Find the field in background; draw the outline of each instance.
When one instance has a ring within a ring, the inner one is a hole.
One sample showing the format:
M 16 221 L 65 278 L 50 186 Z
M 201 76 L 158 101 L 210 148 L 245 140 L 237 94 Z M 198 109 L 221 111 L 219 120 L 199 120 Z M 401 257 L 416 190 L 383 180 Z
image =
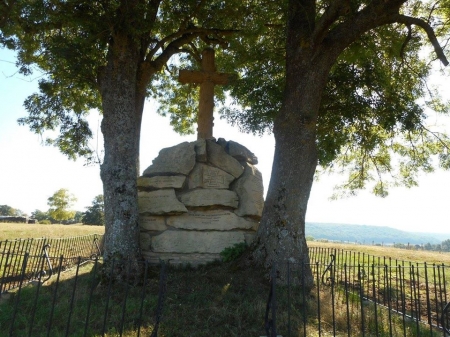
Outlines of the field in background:
M 34 238 L 58 238 L 87 235 L 92 234 L 104 234 L 104 226 L 70 225 L 50 225 L 28 224 L 0 223 L 0 241 L 8 240 Z M 450 265 L 450 253 L 442 253 L 430 251 L 412 250 L 403 249 L 386 246 L 359 245 L 353 244 L 345 244 L 334 242 L 330 242 L 308 241 L 308 247 L 316 247 L 331 248 L 355 251 L 363 252 L 367 254 L 389 258 L 408 261 L 433 263 Z
M 71 225 L 44 225 L 36 224 L 14 223 L 0 223 L 0 241 L 17 239 L 40 238 L 44 237 L 49 238 L 57 238 L 77 236 L 82 236 L 92 234 L 104 234 L 104 226 Z
M 389 246 L 377 246 L 353 244 L 347 244 L 332 242 L 308 241 L 308 247 L 319 247 L 331 249 L 337 249 L 361 252 L 366 254 L 400 260 L 416 262 L 423 262 L 450 265 L 450 252 L 439 252 L 396 248 Z

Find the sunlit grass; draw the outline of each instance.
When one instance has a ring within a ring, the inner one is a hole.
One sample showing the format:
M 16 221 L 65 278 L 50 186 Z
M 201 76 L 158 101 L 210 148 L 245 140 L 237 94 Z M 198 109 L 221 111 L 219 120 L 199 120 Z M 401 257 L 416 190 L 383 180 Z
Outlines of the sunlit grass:
M 439 252 L 396 248 L 389 246 L 358 245 L 352 244 L 345 244 L 333 242 L 308 241 L 308 247 L 319 247 L 355 251 L 381 257 L 385 257 L 389 262 L 389 257 L 391 261 L 400 260 L 415 262 L 426 262 L 430 264 L 443 264 L 450 265 L 450 252 Z
M 80 236 L 92 234 L 104 234 L 104 226 L 90 226 L 78 224 L 76 225 L 47 225 L 35 224 L 13 223 L 0 223 L 0 241 L 9 240 L 33 238 L 39 238 L 43 237 L 50 238 L 58 238 L 76 236 Z
M 17 304 L 20 309 L 14 319 L 14 336 L 46 336 L 49 330 L 51 336 L 101 336 L 103 332 L 108 336 L 138 336 L 138 330 L 141 336 L 149 336 L 154 328 L 158 298 L 159 268 L 154 266 L 148 270 L 145 286 L 100 282 L 97 264 L 90 263 L 80 266 L 76 277 L 76 267 L 59 275 L 59 283 L 56 275 L 42 286 L 27 286 L 19 293 L 17 289 L 8 300 L 0 304 L 0 327 L 9 327 Z M 264 319 L 270 284 L 260 269 L 232 263 L 216 263 L 195 269 L 191 268 L 169 268 L 161 324 L 157 335 L 161 337 L 205 336 L 265 336 Z M 355 293 L 346 293 L 345 288 L 337 286 L 332 294 L 330 286 L 320 286 L 307 293 L 301 288 L 276 285 L 277 312 L 277 332 L 286 337 L 290 331 L 292 336 L 319 336 L 319 328 L 321 336 L 361 336 L 364 328 L 366 336 L 375 336 L 375 331 L 381 336 L 388 336 L 391 330 L 394 336 L 417 336 L 417 326 L 412 322 L 403 319 L 401 315 L 393 315 L 390 321 L 387 310 L 368 302 L 363 302 L 364 320 L 361 315 L 361 300 Z M 429 336 L 428 327 L 420 325 L 420 336 Z M 376 309 L 378 320 L 373 320 Z M 143 314 L 139 321 L 141 309 Z

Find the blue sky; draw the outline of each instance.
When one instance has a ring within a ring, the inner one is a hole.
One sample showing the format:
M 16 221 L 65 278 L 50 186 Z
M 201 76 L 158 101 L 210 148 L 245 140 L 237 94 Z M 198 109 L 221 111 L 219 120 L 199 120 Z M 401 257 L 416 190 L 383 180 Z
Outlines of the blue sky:
M 47 198 L 60 188 L 66 188 L 78 198 L 75 209 L 82 211 L 90 204 L 95 196 L 102 193 L 102 186 L 99 173 L 99 165 L 86 167 L 83 160 L 70 161 L 55 148 L 41 145 L 42 139 L 29 131 L 27 126 L 18 126 L 17 119 L 27 115 L 22 103 L 26 97 L 37 90 L 37 79 L 24 78 L 17 74 L 14 65 L 14 54 L 0 49 L 0 204 L 6 204 L 30 213 L 36 209 L 47 210 Z M 410 189 L 400 188 L 391 189 L 389 197 L 382 199 L 363 191 L 356 197 L 334 201 L 329 200 L 334 186 L 341 177 L 337 175 L 322 177 L 319 182 L 315 182 L 311 194 L 306 219 L 310 222 L 344 223 L 388 226 L 411 231 L 440 232 L 449 234 L 443 238 L 450 238 L 450 173 L 439 171 L 420 177 L 419 187 Z M 161 149 L 185 141 L 195 141 L 196 135 L 181 137 L 171 130 L 168 119 L 157 116 L 153 102 L 147 102 L 144 113 L 141 144 L 141 172 L 148 167 Z M 258 169 L 262 172 L 266 191 L 269 181 L 274 148 L 273 136 L 259 137 L 240 133 L 216 116 L 214 136 L 236 141 L 246 146 L 259 157 Z M 97 112 L 93 112 L 89 119 L 92 128 L 96 133 L 101 118 Z M 449 97 L 448 88 L 442 88 L 443 94 Z M 92 145 L 96 148 L 97 136 L 93 140 Z M 445 128 L 450 134 L 450 122 Z M 101 146 L 101 133 L 98 137 Z

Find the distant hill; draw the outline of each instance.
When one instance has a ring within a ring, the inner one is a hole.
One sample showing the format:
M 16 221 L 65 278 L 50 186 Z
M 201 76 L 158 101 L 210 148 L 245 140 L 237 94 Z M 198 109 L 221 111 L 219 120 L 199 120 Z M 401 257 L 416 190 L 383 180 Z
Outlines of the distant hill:
M 384 226 L 355 225 L 331 223 L 314 223 L 306 222 L 306 236 L 312 236 L 315 240 L 322 239 L 341 241 L 356 242 L 369 244 L 376 243 L 382 243 L 387 244 L 391 243 L 416 244 L 426 244 L 424 243 L 438 244 L 447 239 L 450 239 L 450 234 L 408 232 Z

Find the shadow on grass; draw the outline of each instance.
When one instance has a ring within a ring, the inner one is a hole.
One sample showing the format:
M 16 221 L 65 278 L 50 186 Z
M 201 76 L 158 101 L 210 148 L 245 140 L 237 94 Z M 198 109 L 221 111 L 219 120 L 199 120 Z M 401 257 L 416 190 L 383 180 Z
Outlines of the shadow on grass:
M 54 276 L 43 284 L 36 282 L 28 284 L 14 291 L 8 300 L 3 301 L 0 305 L 0 336 L 99 336 L 103 335 L 112 336 L 121 335 L 125 336 L 150 335 L 155 323 L 155 314 L 158 298 L 159 270 L 148 268 L 140 286 L 133 286 L 127 283 L 115 284 L 106 282 L 100 283 L 100 273 L 101 263 L 97 261 L 77 266 L 70 270 Z
M 161 283 L 161 268 L 146 265 L 143 279 L 132 286 L 130 282 L 113 283 L 108 280 L 101 283 L 101 262 L 97 261 L 77 266 L 68 271 L 55 275 L 43 284 L 27 285 L 13 292 L 8 300 L 3 298 L 0 304 L 0 336 L 149 336 L 156 337 L 154 330 L 160 313 L 162 318 L 158 331 L 159 337 L 265 336 L 265 311 L 271 284 L 262 270 L 242 263 L 214 263 L 196 268 L 168 268 L 165 281 Z M 406 337 L 441 335 L 430 327 L 423 326 L 400 315 L 395 315 L 387 309 L 360 296 L 361 289 L 350 287 L 344 281 L 344 286 L 338 284 L 326 285 L 316 282 L 315 288 L 308 292 L 297 286 L 276 284 L 276 306 L 277 334 L 284 336 L 401 336 Z M 160 298 L 164 299 L 163 305 L 159 307 Z

